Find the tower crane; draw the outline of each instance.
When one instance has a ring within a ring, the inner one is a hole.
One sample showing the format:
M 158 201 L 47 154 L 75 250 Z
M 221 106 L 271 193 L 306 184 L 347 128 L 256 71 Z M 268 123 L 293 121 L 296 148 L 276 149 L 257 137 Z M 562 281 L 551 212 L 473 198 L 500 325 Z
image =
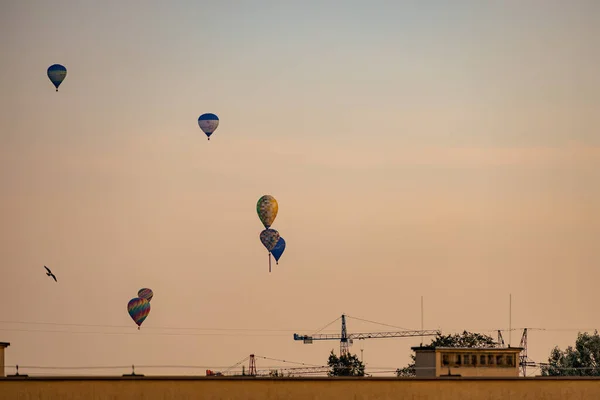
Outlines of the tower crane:
M 350 347 L 355 339 L 362 340 L 372 338 L 390 338 L 407 337 L 430 336 L 435 336 L 442 333 L 438 330 L 407 330 L 382 332 L 360 333 L 347 333 L 346 320 L 347 317 L 368 322 L 373 322 L 354 317 L 347 316 L 346 314 L 341 314 L 341 332 L 340 334 L 324 334 L 315 333 L 311 335 L 301 335 L 294 332 L 294 340 L 302 341 L 306 344 L 312 344 L 314 340 L 340 340 L 340 356 L 347 355 Z M 317 332 L 321 331 L 334 322 L 336 322 L 340 317 L 339 317 L 318 331 Z

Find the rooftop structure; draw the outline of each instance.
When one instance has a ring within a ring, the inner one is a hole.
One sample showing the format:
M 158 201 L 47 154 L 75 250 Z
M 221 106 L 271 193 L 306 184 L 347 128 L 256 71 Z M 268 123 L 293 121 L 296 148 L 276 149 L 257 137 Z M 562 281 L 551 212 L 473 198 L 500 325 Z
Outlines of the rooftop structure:
M 4 365 L 5 365 L 4 360 L 4 349 L 9 346 L 10 346 L 10 343 L 6 342 L 0 342 L 0 377 L 4 377 L 5 376 Z
M 522 347 L 496 347 L 474 348 L 438 347 L 420 346 L 411 348 L 416 353 L 415 369 L 417 378 L 448 376 L 475 377 L 519 377 L 519 355 L 522 350 Z

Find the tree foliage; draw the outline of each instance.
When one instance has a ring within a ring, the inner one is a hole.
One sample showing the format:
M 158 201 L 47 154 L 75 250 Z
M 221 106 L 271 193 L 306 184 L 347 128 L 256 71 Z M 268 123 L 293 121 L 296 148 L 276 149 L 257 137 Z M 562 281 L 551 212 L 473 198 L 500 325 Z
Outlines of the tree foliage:
M 364 364 L 359 360 L 357 356 L 349 353 L 337 357 L 332 350 L 329 357 L 328 361 L 328 365 L 330 369 L 328 373 L 329 376 L 364 376 Z
M 448 335 L 443 335 L 439 334 L 434 338 L 429 346 L 440 347 L 454 347 L 477 348 L 483 348 L 496 347 L 498 344 L 493 338 L 488 335 L 464 331 L 460 334 Z
M 439 334 L 432 340 L 428 347 L 454 347 L 477 348 L 483 348 L 496 347 L 498 344 L 493 338 L 487 335 L 465 331 L 461 333 L 445 335 Z M 408 366 L 396 370 L 397 377 L 414 377 L 416 373 L 415 367 L 416 357 L 414 353 L 410 356 L 412 361 Z
M 600 376 L 600 336 L 596 330 L 593 335 L 586 333 L 579 333 L 575 343 L 575 347 L 569 346 L 562 352 L 557 346 L 552 350 L 548 360 L 548 364 L 542 366 L 541 371 L 542 376 Z

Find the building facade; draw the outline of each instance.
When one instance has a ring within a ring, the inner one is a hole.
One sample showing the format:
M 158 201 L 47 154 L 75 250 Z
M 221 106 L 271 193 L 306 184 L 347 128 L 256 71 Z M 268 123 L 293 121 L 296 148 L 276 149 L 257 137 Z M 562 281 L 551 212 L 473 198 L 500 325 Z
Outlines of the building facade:
M 522 348 L 513 347 L 501 348 L 465 348 L 443 347 L 421 347 L 411 347 L 416 356 L 415 365 L 416 377 L 421 378 L 448 376 L 475 377 L 519 377 L 519 356 Z

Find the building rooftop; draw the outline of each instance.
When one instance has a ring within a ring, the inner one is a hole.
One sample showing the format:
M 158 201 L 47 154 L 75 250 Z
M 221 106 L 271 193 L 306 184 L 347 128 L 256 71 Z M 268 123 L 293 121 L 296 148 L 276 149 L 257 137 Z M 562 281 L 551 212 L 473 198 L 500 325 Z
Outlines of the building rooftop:
M 0 342 L 0 346 L 2 347 L 6 347 L 10 346 L 10 343 L 8 342 Z
M 429 351 L 438 350 L 448 350 L 469 351 L 520 351 L 524 349 L 520 347 L 448 347 L 438 346 L 440 347 L 432 346 L 416 346 L 410 348 L 415 351 L 418 350 L 431 350 Z

